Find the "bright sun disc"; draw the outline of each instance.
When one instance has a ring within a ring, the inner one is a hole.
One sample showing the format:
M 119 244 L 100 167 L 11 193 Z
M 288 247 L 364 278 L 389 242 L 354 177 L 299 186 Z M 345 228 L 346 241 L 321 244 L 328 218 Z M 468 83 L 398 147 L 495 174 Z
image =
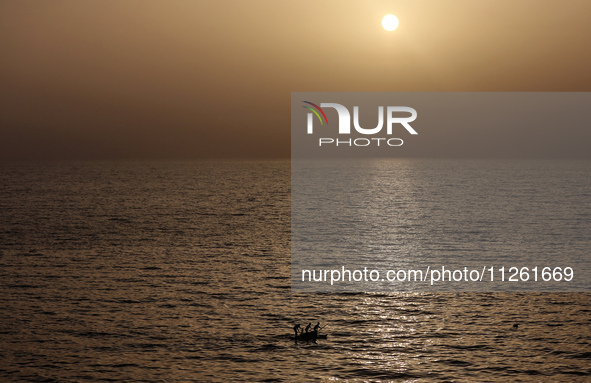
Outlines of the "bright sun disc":
M 389 15 L 384 16 L 382 20 L 382 25 L 384 29 L 388 31 L 392 31 L 396 29 L 398 27 L 399 23 L 398 18 L 391 14 L 387 14 Z

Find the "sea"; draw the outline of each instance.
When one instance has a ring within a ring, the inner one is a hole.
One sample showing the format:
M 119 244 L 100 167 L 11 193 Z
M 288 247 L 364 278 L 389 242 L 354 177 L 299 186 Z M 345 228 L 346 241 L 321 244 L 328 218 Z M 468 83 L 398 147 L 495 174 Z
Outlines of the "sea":
M 205 160 L 201 161 L 42 162 L 9 162 L 0 165 L 0 382 L 591 382 L 591 295 L 587 292 L 447 292 L 396 291 L 327 293 L 292 291 L 290 275 L 291 175 L 290 161 Z M 561 174 L 571 174 L 572 188 L 560 181 L 555 191 L 548 191 L 548 179 L 528 177 L 528 187 L 543 194 L 556 193 L 556 202 L 579 204 L 575 224 L 589 227 L 590 161 L 514 161 L 510 167 L 527 170 L 527 174 L 544 174 L 544 169 L 558 166 Z M 413 190 L 427 195 L 467 185 L 453 185 L 458 174 L 468 174 L 483 181 L 507 162 L 453 160 L 443 167 L 435 160 L 422 160 L 423 177 Z M 293 326 L 319 323 L 327 337 L 313 342 L 293 341 Z M 478 231 L 497 233 L 504 223 L 491 220 Z M 531 198 L 531 193 L 512 195 L 516 207 L 519 198 Z

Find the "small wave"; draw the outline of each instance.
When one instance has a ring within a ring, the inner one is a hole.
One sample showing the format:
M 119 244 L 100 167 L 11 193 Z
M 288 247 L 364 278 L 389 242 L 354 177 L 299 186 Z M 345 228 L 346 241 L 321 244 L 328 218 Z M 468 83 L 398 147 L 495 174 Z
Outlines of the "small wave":
M 456 366 L 468 366 L 472 365 L 472 363 L 464 361 L 464 360 L 453 359 L 449 359 L 447 360 L 442 360 L 439 362 L 446 364 Z
M 134 348 L 146 349 L 163 348 L 168 348 L 169 346 L 168 344 L 158 343 L 131 343 L 126 345 L 129 347 Z
M 92 331 L 86 331 L 82 332 L 78 332 L 77 335 L 83 337 L 87 337 L 91 338 L 102 337 L 116 336 L 119 334 L 110 333 L 106 332 Z
M 105 365 L 105 367 L 121 368 L 128 367 L 139 367 L 139 365 L 134 363 L 121 363 L 119 364 Z
M 48 286 L 46 285 L 41 285 L 23 284 L 11 284 L 13 285 L 8 285 L 5 287 L 12 288 L 19 288 L 23 289 L 36 288 L 44 288 Z
M 484 345 L 447 345 L 446 347 L 459 350 L 486 350 L 491 348 L 490 346 Z
M 268 343 L 270 344 L 265 344 L 261 346 L 254 350 L 256 351 L 267 352 L 280 350 L 285 348 L 281 346 L 276 344 Z
M 141 268 L 141 270 L 162 270 L 162 268 L 157 266 L 149 266 Z
M 591 352 L 582 352 L 584 353 L 579 353 L 572 356 L 571 357 L 571 358 L 578 359 L 591 359 Z

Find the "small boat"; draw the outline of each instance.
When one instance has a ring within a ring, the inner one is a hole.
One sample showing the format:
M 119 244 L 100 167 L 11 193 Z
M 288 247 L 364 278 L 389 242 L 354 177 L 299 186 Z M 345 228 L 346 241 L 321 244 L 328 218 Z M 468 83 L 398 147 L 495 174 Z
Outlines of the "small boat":
M 327 339 L 327 334 L 319 334 L 314 331 L 310 331 L 312 332 L 302 333 L 298 334 L 298 335 L 296 340 L 303 341 L 314 341 L 317 339 Z

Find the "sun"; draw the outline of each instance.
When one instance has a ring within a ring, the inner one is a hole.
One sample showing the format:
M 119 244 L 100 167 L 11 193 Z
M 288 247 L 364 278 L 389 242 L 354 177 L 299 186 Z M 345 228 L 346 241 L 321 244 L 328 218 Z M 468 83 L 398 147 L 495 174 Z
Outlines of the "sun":
M 382 25 L 385 30 L 390 31 L 397 29 L 399 22 L 398 18 L 395 15 L 389 14 L 385 16 L 384 16 L 382 20 Z

